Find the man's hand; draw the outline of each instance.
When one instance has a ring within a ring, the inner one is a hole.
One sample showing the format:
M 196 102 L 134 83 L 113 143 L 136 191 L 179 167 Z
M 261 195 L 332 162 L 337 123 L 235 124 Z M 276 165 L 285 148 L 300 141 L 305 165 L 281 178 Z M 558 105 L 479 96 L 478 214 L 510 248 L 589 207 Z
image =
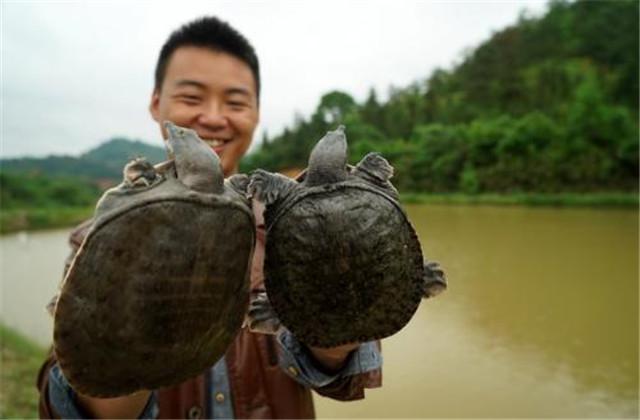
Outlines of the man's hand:
M 359 347 L 361 343 L 352 343 L 330 348 L 308 347 L 316 360 L 327 372 L 336 372 L 343 367 L 350 353 Z
M 97 398 L 84 395 L 77 393 L 78 401 L 85 412 L 93 418 L 138 418 L 143 411 L 149 400 L 152 391 L 143 390 L 132 394 L 120 397 L 112 398 Z
M 250 302 L 248 313 L 245 319 L 245 325 L 249 327 L 250 331 L 257 333 L 277 335 L 283 327 L 276 315 L 268 299 L 266 292 L 262 291 L 253 295 Z M 322 368 L 328 372 L 335 372 L 341 369 L 344 365 L 350 353 L 359 347 L 360 343 L 351 343 L 340 346 L 329 348 L 324 348 L 307 346 L 314 358 Z

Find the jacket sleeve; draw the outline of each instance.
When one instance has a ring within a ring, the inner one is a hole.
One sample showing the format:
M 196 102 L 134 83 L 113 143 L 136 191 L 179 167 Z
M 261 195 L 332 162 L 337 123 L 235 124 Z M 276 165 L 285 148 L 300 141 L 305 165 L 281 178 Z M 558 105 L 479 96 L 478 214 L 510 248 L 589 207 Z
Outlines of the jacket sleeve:
M 39 417 L 43 419 L 77 418 L 90 418 L 82 410 L 77 403 L 77 395 L 66 380 L 55 359 L 52 349 L 50 349 L 49 353 L 38 374 L 36 385 L 40 393 L 39 406 Z M 156 418 L 158 411 L 157 398 L 155 393 L 153 393 L 139 418 L 146 419 Z
M 49 380 L 52 369 L 57 363 L 52 346 L 40 369 L 37 377 L 36 386 L 39 392 L 39 414 L 40 418 L 60 418 L 60 416 L 53 408 L 49 394 Z M 69 254 L 65 261 L 62 278 L 64 279 L 69 268 L 93 221 L 89 219 L 78 226 L 72 231 L 69 237 L 69 245 L 71 249 Z M 58 295 L 56 293 L 52 298 L 46 307 L 49 313 L 53 316 Z
M 51 368 L 55 363 L 52 350 L 51 348 L 47 357 L 39 370 L 36 382 L 36 386 L 39 392 L 39 407 L 38 405 L 39 417 L 42 419 L 48 419 L 61 418 L 58 414 L 54 412 L 51 406 L 48 392 L 49 372 Z
M 364 398 L 364 389 L 369 388 L 381 387 L 382 372 L 382 358 L 379 341 L 375 341 L 363 343 L 350 354 L 344 366 L 340 371 L 330 374 L 318 367 L 308 349 L 296 339 L 293 334 L 286 330 L 278 335 L 278 341 L 281 347 L 280 366 L 288 375 L 301 384 L 314 390 L 319 394 L 334 399 L 344 401 L 355 400 Z

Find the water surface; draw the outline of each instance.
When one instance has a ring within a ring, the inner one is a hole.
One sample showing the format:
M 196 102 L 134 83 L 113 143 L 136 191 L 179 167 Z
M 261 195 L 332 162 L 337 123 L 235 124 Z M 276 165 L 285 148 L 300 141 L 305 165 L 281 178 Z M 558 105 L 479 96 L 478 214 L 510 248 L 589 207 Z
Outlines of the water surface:
M 449 276 L 450 290 L 435 299 L 424 301 L 406 329 L 383 341 L 384 372 L 382 389 L 368 390 L 366 400 L 344 404 L 316 396 L 317 415 L 321 417 L 638 417 L 638 217 L 637 211 L 473 206 L 420 205 L 408 207 L 409 214 L 419 233 L 426 256 L 441 262 Z M 67 251 L 66 230 L 5 236 L 0 239 L 2 287 L 2 321 L 22 331 L 44 345 L 51 342 L 51 321 L 43 307 L 57 287 Z
M 409 214 L 419 233 L 426 256 L 441 262 L 449 276 L 450 288 L 446 293 L 430 301 L 423 301 L 416 315 L 403 331 L 383 341 L 384 371 L 382 389 L 367 391 L 367 400 L 343 404 L 323 398 L 315 398 L 319 416 L 358 417 L 638 417 L 638 216 L 637 211 L 473 206 L 408 206 Z

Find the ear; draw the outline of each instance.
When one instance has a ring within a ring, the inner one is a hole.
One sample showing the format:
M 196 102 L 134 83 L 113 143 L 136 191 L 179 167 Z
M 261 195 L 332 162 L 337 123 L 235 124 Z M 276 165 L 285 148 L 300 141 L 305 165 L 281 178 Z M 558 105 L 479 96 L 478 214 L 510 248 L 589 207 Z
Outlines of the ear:
M 156 89 L 155 88 L 152 94 L 149 106 L 149 111 L 152 117 L 155 121 L 159 123 L 159 108 L 160 94 L 158 90 Z

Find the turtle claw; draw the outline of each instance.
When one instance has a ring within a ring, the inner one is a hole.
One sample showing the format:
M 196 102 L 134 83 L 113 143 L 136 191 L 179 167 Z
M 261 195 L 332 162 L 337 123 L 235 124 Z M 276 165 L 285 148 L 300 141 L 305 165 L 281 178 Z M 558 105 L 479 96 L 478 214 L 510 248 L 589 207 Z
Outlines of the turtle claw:
M 149 180 L 143 177 L 141 177 L 134 181 L 133 184 L 134 186 L 147 187 L 151 184 Z
M 251 332 L 270 335 L 277 335 L 283 327 L 274 310 L 270 303 L 266 292 L 260 292 L 251 298 L 247 315 L 245 319 L 244 325 L 248 327 Z
M 158 175 L 153 165 L 144 158 L 136 158 L 127 163 L 123 171 L 123 176 L 125 185 L 132 188 L 139 187 L 147 187 L 149 186 L 158 179 Z
M 425 260 L 424 265 L 424 283 L 423 298 L 430 298 L 438 295 L 447 289 L 447 281 L 444 272 L 438 262 L 430 262 Z
M 249 180 L 248 176 L 245 174 L 236 174 L 226 179 L 232 189 L 243 196 L 247 196 Z
M 48 303 L 46 306 L 46 309 L 49 314 L 49 315 L 54 316 L 55 312 L 56 305 L 59 297 L 59 292 L 57 292 Z
M 268 180 L 272 175 L 261 169 L 257 169 L 251 173 L 249 183 L 247 187 L 247 190 L 249 197 L 254 198 L 266 204 L 271 204 L 266 202 L 266 185 L 268 185 Z
M 380 153 L 372 152 L 366 155 L 356 166 L 356 168 L 367 173 L 383 183 L 385 183 L 393 177 L 394 169 L 384 157 Z
M 273 174 L 261 169 L 257 169 L 251 173 L 249 183 L 247 188 L 249 197 L 253 197 L 260 201 L 266 205 L 271 205 L 288 192 L 292 185 L 295 185 L 295 182 L 284 176 L 279 174 Z

